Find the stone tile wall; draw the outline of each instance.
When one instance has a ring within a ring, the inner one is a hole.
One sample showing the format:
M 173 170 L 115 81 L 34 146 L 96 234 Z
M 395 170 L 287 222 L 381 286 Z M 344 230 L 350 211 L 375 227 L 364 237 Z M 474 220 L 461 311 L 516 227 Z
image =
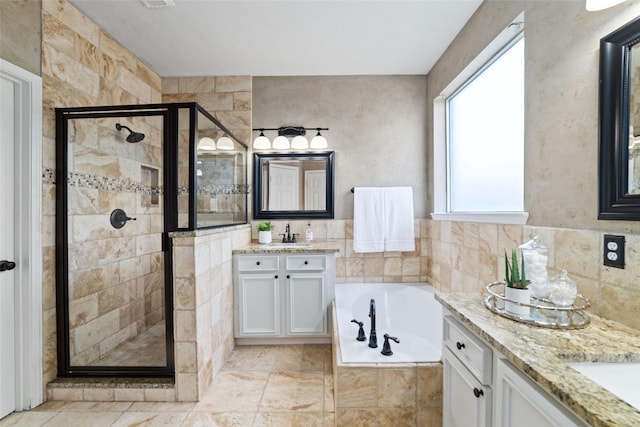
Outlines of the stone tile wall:
M 55 196 L 56 184 L 52 178 L 55 174 L 55 107 L 80 107 L 84 106 L 157 103 L 161 101 L 161 81 L 157 75 L 94 23 L 65 0 L 42 0 L 42 62 L 43 96 L 43 211 L 42 233 L 43 255 L 43 381 L 45 385 L 57 376 L 55 285 Z M 103 197 L 90 201 L 92 206 L 99 206 L 98 199 L 108 204 L 114 199 L 102 193 Z
M 244 225 L 215 230 L 181 233 L 177 233 L 173 240 L 174 268 L 174 314 L 176 369 L 176 397 L 178 401 L 198 401 L 209 387 L 214 377 L 230 354 L 234 347 L 233 318 L 232 250 L 250 242 L 250 231 L 248 226 Z
M 274 221 L 273 237 L 276 242 L 288 222 L 291 226 L 291 232 L 304 234 L 307 224 L 311 223 L 315 239 L 332 239 L 341 250 L 336 256 L 337 282 L 428 282 L 441 291 L 450 292 L 484 292 L 486 285 L 504 277 L 504 251 L 516 248 L 527 240 L 532 228 L 536 228 L 542 242 L 550 248 L 548 270 L 551 277 L 564 267 L 577 282 L 579 291 L 592 300 L 592 307 L 587 311 L 640 330 L 640 290 L 637 285 L 640 280 L 640 235 L 628 233 L 617 233 L 626 237 L 626 269 L 602 266 L 603 238 L 604 232 L 576 229 L 444 221 L 436 221 L 418 218 L 415 222 L 416 252 L 393 252 L 366 254 L 353 252 L 353 220 Z M 251 229 L 253 240 L 257 240 L 257 221 L 253 221 Z

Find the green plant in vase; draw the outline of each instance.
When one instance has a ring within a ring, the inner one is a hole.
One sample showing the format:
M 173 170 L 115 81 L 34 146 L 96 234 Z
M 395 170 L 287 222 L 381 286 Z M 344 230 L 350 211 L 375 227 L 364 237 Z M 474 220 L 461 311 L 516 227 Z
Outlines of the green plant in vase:
M 505 280 L 508 287 L 520 289 L 526 289 L 531 281 L 526 279 L 525 272 L 525 266 L 524 257 L 521 257 L 520 264 L 520 269 L 518 266 L 518 258 L 516 249 L 513 249 L 511 255 L 511 262 L 505 250 L 505 273 L 506 277 Z
M 272 242 L 272 236 L 271 232 L 273 228 L 273 224 L 270 222 L 261 222 L 258 226 L 258 232 L 259 230 L 258 237 L 259 243 L 264 244 L 268 244 Z
M 519 261 L 516 249 L 512 249 L 510 258 L 505 250 L 505 310 L 510 313 L 522 317 L 527 317 L 530 313 L 530 307 L 522 304 L 530 304 L 531 300 L 531 294 L 528 286 L 530 281 L 526 279 L 524 256 Z
M 273 227 L 273 224 L 270 222 L 260 222 L 258 226 L 258 231 L 272 231 Z

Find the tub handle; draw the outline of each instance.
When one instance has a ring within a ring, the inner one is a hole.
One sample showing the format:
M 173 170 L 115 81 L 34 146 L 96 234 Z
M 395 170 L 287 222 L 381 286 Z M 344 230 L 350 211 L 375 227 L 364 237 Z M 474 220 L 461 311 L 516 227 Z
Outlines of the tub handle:
M 462 350 L 461 349 L 465 348 L 465 344 L 460 342 L 456 342 L 456 347 L 458 350 Z
M 400 341 L 397 337 L 393 337 L 388 334 L 383 334 L 384 340 L 382 352 L 380 353 L 386 356 L 390 356 L 394 354 L 393 353 L 390 346 L 389 340 L 392 340 L 396 342 L 396 343 L 400 343 Z
M 352 322 L 350 323 L 355 323 L 359 325 L 358 335 L 356 339 L 359 341 L 364 341 L 366 340 L 366 336 L 363 327 L 363 322 L 361 322 L 355 319 L 354 319 L 350 321 Z

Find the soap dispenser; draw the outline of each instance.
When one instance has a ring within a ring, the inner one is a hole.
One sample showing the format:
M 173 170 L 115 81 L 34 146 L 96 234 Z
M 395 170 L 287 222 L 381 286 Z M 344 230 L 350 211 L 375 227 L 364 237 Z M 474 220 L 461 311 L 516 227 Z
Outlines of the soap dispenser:
M 532 229 L 529 236 L 530 240 L 519 246 L 524 262 L 525 274 L 527 279 L 531 281 L 530 285 L 531 293 L 534 298 L 544 298 L 549 296 L 550 290 L 548 282 L 547 264 L 548 262 L 548 247 L 540 243 L 538 234 L 536 230 Z
M 306 241 L 309 242 L 313 241 L 313 231 L 311 227 L 310 222 L 307 227 L 305 237 L 306 235 Z

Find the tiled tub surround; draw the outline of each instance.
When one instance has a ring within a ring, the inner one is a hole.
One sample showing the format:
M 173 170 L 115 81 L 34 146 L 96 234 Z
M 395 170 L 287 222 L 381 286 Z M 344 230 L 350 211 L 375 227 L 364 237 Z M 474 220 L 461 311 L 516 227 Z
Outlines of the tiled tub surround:
M 597 427 L 604 427 L 640 425 L 640 412 L 568 366 L 572 362 L 640 362 L 640 332 L 615 322 L 603 319 L 590 313 L 592 323 L 584 329 L 570 330 L 557 330 L 526 325 L 495 315 L 484 307 L 482 293 L 442 293 L 436 298 L 454 314 L 455 318 L 505 356 L 507 360 L 531 378 L 543 389 L 561 402 L 589 425 Z
M 335 308 L 332 304 L 332 323 L 333 333 L 332 348 L 334 384 L 335 416 L 337 426 L 391 426 L 395 425 L 429 427 L 440 427 L 442 423 L 442 362 L 424 363 L 345 363 L 341 361 Z

